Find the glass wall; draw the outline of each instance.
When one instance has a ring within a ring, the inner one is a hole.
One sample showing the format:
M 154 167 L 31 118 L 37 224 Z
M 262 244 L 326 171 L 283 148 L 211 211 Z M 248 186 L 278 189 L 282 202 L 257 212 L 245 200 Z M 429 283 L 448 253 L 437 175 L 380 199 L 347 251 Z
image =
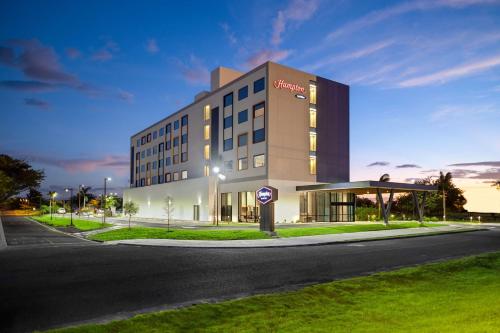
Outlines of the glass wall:
M 232 219 L 232 208 L 231 193 L 221 193 L 221 221 L 231 221 Z
M 318 191 L 314 192 L 304 192 L 300 194 L 300 217 L 302 222 L 353 222 L 355 217 L 354 211 L 355 207 L 355 194 L 351 193 L 341 192 Z
M 239 222 L 259 222 L 259 205 L 256 203 L 255 192 L 238 192 L 238 204 L 239 208 L 238 212 L 238 218 Z

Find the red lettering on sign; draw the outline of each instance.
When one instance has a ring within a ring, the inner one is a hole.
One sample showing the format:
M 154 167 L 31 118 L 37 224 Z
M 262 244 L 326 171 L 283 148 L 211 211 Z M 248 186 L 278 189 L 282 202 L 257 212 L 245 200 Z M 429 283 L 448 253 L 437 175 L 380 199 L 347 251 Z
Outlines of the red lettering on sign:
M 287 89 L 291 91 L 292 92 L 296 92 L 305 93 L 305 88 L 299 85 L 300 84 L 295 84 L 287 82 L 283 81 L 285 80 L 279 79 L 281 80 L 275 80 L 273 83 L 274 87 L 278 89 Z

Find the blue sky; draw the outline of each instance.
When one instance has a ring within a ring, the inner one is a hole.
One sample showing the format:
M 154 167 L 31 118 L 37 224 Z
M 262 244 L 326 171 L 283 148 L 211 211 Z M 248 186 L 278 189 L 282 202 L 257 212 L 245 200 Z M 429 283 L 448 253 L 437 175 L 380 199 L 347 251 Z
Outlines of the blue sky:
M 99 188 L 104 176 L 111 175 L 116 190 L 127 185 L 128 147 L 130 135 L 190 103 L 197 92 L 207 89 L 210 70 L 221 65 L 245 71 L 268 59 L 351 85 L 351 180 L 375 179 L 387 171 L 393 180 L 404 181 L 436 174 L 440 170 L 451 171 L 466 191 L 472 210 L 500 210 L 500 195 L 487 183 L 500 176 L 500 1 L 475 0 L 397 1 L 289 1 L 170 2 L 158 1 L 135 2 L 129 1 L 2 1 L 0 5 L 0 151 L 30 160 L 48 174 L 43 188 L 73 185 L 84 183 Z

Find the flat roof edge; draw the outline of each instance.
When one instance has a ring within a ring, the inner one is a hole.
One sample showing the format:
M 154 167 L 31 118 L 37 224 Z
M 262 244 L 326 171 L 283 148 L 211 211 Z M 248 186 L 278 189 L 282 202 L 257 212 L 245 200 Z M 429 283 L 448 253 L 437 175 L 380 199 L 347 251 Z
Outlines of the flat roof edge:
M 296 186 L 296 191 L 303 191 L 326 190 L 345 190 L 376 189 L 378 188 L 383 189 L 390 189 L 404 191 L 437 191 L 438 187 L 433 185 L 413 184 L 407 183 L 387 182 L 373 181 L 369 180 L 367 181 L 344 182 L 342 183 L 332 183 L 312 185 L 304 185 Z

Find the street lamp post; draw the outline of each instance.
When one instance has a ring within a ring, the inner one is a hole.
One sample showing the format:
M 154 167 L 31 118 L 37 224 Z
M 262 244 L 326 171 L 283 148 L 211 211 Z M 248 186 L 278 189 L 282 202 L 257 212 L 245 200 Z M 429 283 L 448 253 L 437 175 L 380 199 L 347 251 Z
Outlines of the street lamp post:
M 70 201 L 69 199 L 70 203 L 70 226 L 73 226 L 73 220 L 72 215 L 73 211 L 72 206 L 73 188 L 67 188 L 66 187 L 65 192 L 69 192 L 70 194 Z
M 101 202 L 101 208 L 103 211 L 103 216 L 102 223 L 104 226 L 105 222 L 105 209 L 106 191 L 107 181 L 111 181 L 111 178 L 109 177 L 105 177 L 104 180 L 104 193 Z
M 81 217 L 81 195 L 82 189 L 85 187 L 82 183 L 80 186 L 79 184 L 78 195 L 78 211 Z
M 442 182 L 441 180 L 442 194 L 442 198 L 443 216 L 443 222 L 447 221 L 446 220 L 446 204 L 445 199 L 446 197 L 444 183 L 444 178 Z M 439 179 L 442 177 L 438 176 L 430 176 L 429 179 L 435 178 Z
M 223 180 L 222 181 L 226 179 L 226 176 L 220 173 L 220 168 L 216 166 L 213 169 L 214 174 L 216 175 L 215 194 L 216 195 L 215 202 L 215 221 L 217 226 L 218 226 L 219 220 L 219 214 L 218 210 L 219 206 L 219 180 Z
M 54 199 L 57 195 L 57 192 L 51 192 L 50 195 L 49 206 L 50 204 L 50 219 L 52 220 L 53 209 L 52 208 L 53 203 Z

